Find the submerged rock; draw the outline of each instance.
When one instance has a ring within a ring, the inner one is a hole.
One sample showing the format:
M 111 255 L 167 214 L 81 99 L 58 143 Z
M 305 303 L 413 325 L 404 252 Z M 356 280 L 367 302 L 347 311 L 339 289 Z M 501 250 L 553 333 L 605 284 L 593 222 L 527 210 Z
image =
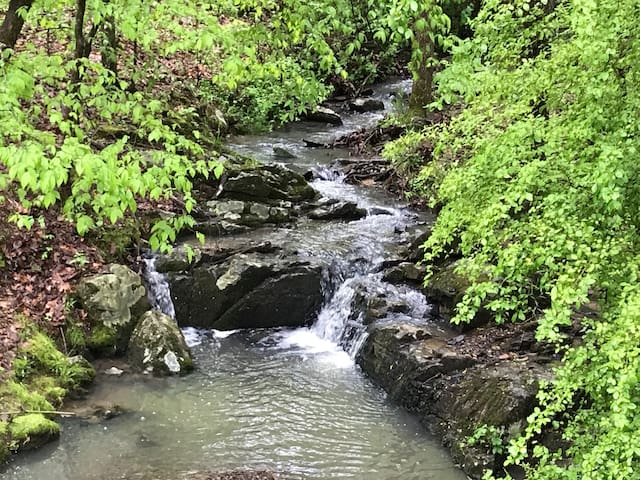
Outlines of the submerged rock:
M 185 477 L 184 480 L 278 480 L 280 477 L 273 472 L 253 470 L 232 470 L 234 471 L 218 472 L 212 472 L 192 473 Z
M 157 375 L 168 375 L 185 373 L 193 369 L 193 364 L 190 352 L 183 335 L 176 323 L 172 318 L 156 310 L 152 310 L 145 313 L 131 336 L 128 348 L 128 358 L 133 368 Z
M 281 256 L 275 253 L 237 253 L 223 259 L 212 258 L 210 264 L 205 258 L 189 271 L 169 273 L 169 280 L 177 319 L 180 325 L 228 330 L 240 328 L 264 328 L 280 326 L 300 326 L 308 324 L 313 320 L 322 300 L 322 268 L 320 264 L 302 260 L 295 255 Z
M 130 335 L 142 314 L 150 308 L 142 278 L 127 267 L 119 264 L 113 264 L 108 267 L 108 273 L 94 275 L 82 280 L 76 290 L 75 295 L 86 312 L 92 328 L 87 343 L 89 349 L 101 355 L 124 354 Z

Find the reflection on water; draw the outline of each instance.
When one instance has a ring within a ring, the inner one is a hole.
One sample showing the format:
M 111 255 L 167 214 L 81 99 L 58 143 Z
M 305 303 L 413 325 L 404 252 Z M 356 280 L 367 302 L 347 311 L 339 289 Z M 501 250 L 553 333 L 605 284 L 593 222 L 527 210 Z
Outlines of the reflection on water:
M 415 419 L 388 403 L 383 393 L 364 377 L 348 355 L 333 343 L 318 337 L 309 329 L 273 332 L 242 332 L 223 338 L 189 332 L 198 369 L 194 374 L 181 378 L 160 379 L 132 376 L 102 379 L 88 401 L 94 403 L 117 403 L 129 412 L 100 424 L 88 424 L 79 420 L 66 420 L 63 425 L 63 441 L 32 454 L 20 456 L 2 476 L 3 480 L 69 480 L 135 478 L 177 479 L 186 471 L 241 468 L 266 468 L 281 472 L 286 479 L 427 479 L 450 480 L 466 478 L 451 463 L 449 456 L 434 440 L 427 436 Z

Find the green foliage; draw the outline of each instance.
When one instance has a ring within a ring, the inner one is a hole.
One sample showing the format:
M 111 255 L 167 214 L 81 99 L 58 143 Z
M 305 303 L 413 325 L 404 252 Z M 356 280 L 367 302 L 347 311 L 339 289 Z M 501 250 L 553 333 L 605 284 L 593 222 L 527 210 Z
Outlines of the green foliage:
M 490 425 L 484 424 L 477 427 L 472 434 L 468 436 L 463 446 L 481 446 L 486 448 L 494 454 L 501 454 L 505 452 L 505 447 L 503 439 L 504 429 Z
M 41 332 L 35 332 L 23 345 L 18 356 L 14 362 L 14 371 L 17 378 L 24 381 L 33 374 L 45 374 L 54 377 L 60 387 L 72 389 L 77 388 L 92 380 L 95 373 L 89 363 L 78 361 L 73 361 L 59 350 L 51 338 Z
M 17 449 L 31 441 L 45 437 L 54 437 L 58 435 L 60 431 L 59 425 L 53 421 L 48 419 L 44 415 L 37 413 L 32 413 L 19 416 L 13 419 L 9 425 L 9 433 L 12 445 L 12 449 Z
M 638 432 L 640 425 L 640 296 L 638 242 L 640 197 L 638 152 L 640 139 L 638 134 L 640 33 L 635 2 L 624 0 L 510 1 L 492 0 L 484 3 L 473 25 L 475 37 L 456 46 L 450 66 L 440 74 L 438 105 L 462 101 L 466 108 L 444 128 L 431 130 L 435 141 L 434 161 L 445 174 L 434 199 L 443 207 L 430 239 L 425 244 L 427 262 L 447 254 L 462 254 L 457 271 L 473 281 L 457 309 L 456 322 L 469 321 L 481 306 L 493 312 L 497 322 L 538 318 L 537 339 L 553 343 L 564 358 L 553 382 L 543 388 L 539 396 L 540 407 L 533 413 L 523 436 L 510 444 L 508 462 L 526 466 L 528 479 L 599 479 L 636 478 L 640 467 Z M 567 447 L 552 452 L 540 443 L 540 434 L 549 429 L 561 429 Z M 582 339 L 573 346 L 566 343 L 566 330 L 580 321 Z M 578 311 L 587 304 L 595 307 L 596 318 L 585 316 Z M 426 171 L 421 178 L 430 178 L 434 171 Z
M 426 140 L 426 136 L 423 132 L 415 131 L 409 131 L 399 138 L 385 145 L 382 154 L 383 158 L 390 161 L 394 167 L 404 175 L 415 174 L 423 165 L 427 159 L 425 159 L 421 148 Z

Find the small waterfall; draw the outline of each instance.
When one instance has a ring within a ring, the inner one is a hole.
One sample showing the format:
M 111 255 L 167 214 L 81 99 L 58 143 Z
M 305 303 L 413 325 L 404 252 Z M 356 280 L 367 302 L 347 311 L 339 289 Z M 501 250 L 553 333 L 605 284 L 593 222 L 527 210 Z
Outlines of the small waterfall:
M 353 359 L 366 339 L 367 334 L 366 327 L 362 321 L 362 314 L 355 311 L 354 306 L 357 285 L 362 277 L 358 276 L 347 279 L 338 287 L 333 295 L 322 308 L 315 323 L 310 329 L 319 337 L 340 345 Z
M 169 285 L 164 275 L 156 270 L 156 257 L 152 256 L 144 259 L 145 265 L 145 278 L 147 285 L 147 292 L 148 298 L 153 308 L 158 310 L 175 319 L 175 309 L 171 297 Z
M 409 287 L 393 285 L 383 281 L 380 274 L 370 273 L 357 273 L 338 286 L 322 308 L 315 323 L 311 328 L 312 332 L 319 337 L 337 344 L 349 354 L 354 359 L 368 336 L 367 325 L 372 319 L 365 319 L 365 313 L 369 308 L 376 309 L 375 302 L 385 306 L 382 321 L 401 320 L 405 322 L 421 322 L 429 313 L 431 308 L 423 294 Z

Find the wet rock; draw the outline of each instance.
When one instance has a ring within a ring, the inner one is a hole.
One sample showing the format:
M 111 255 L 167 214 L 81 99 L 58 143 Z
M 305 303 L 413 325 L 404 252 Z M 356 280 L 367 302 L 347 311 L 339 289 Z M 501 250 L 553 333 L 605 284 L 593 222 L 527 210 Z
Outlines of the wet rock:
M 92 331 L 87 340 L 88 347 L 95 353 L 102 355 L 119 355 L 125 352 L 130 335 L 142 314 L 150 308 L 142 278 L 126 266 L 114 264 L 108 267 L 108 273 L 94 275 L 81 281 L 76 290 L 75 295 L 82 307 L 86 312 L 92 327 Z
M 373 207 L 369 209 L 369 215 L 393 215 L 392 211 L 388 209 L 379 207 Z
M 263 328 L 279 326 L 299 326 L 307 324 L 313 320 L 322 300 L 322 268 L 321 264 L 304 261 L 293 254 L 283 255 L 255 251 L 251 253 L 237 253 L 221 260 L 211 259 L 210 263 L 205 258 L 188 272 L 174 272 L 168 276 L 179 325 L 229 330 L 239 328 Z
M 275 157 L 285 159 L 292 159 L 297 158 L 296 155 L 295 155 L 286 149 L 281 147 L 274 146 L 273 149 L 273 153 Z
M 259 166 L 236 170 L 232 169 L 227 172 L 226 180 L 219 185 L 217 197 L 228 199 L 256 201 L 260 203 L 268 203 L 275 200 L 285 200 L 293 203 L 317 198 L 317 193 L 307 182 L 303 176 L 285 167 L 278 165 L 259 165 Z
M 420 327 L 404 322 L 400 322 L 387 325 L 373 326 L 357 360 L 365 372 L 380 384 L 390 395 L 393 399 L 412 411 L 419 411 L 424 401 L 435 395 L 438 387 L 431 381 L 442 376 L 472 366 L 475 362 L 471 357 L 458 354 L 441 339 L 436 337 L 423 340 L 419 338 L 417 328 L 425 332 L 421 336 L 428 337 L 433 334 L 425 327 Z
M 187 251 L 184 246 L 181 245 L 174 248 L 171 253 L 162 255 L 156 258 L 155 263 L 155 268 L 157 272 L 164 273 L 171 271 L 179 271 L 188 270 L 192 264 L 197 263 L 200 259 L 202 254 L 200 248 L 192 245 L 191 250 L 193 253 L 193 258 L 190 259 Z
M 292 222 L 298 215 L 297 210 L 291 202 L 281 201 L 271 204 L 234 200 L 214 200 L 206 203 L 206 213 L 213 218 L 212 225 L 215 221 L 218 225 L 223 222 L 243 227 L 255 227 L 267 224 L 278 224 Z
M 411 311 L 411 306 L 399 299 L 391 299 L 383 292 L 373 292 L 369 291 L 365 288 L 361 288 L 355 292 L 352 306 L 352 310 L 356 316 L 360 316 L 361 321 L 364 325 L 368 325 L 382 319 L 386 319 L 396 313 L 406 314 Z
M 385 106 L 382 101 L 369 98 L 358 98 L 348 103 L 350 110 L 362 113 L 376 111 L 384 110 Z
M 341 117 L 333 110 L 322 106 L 318 106 L 314 111 L 306 115 L 306 120 L 315 122 L 326 123 L 339 126 L 343 124 Z
M 168 375 L 185 373 L 193 369 L 193 364 L 188 346 L 187 346 L 183 335 L 176 322 L 170 317 L 156 310 L 151 310 L 144 314 L 131 336 L 128 348 L 128 358 L 133 368 L 157 375 Z
M 437 314 L 446 319 L 450 318 L 454 315 L 455 307 L 462 299 L 466 291 L 470 285 L 469 280 L 455 271 L 457 263 L 453 262 L 443 267 L 440 271 L 433 275 L 424 288 L 424 292 L 427 297 L 434 305 Z M 484 309 L 480 309 L 473 320 L 468 324 L 457 326 L 463 331 L 480 326 L 490 321 L 491 317 L 489 312 Z
M 424 257 L 424 251 L 422 246 L 427 240 L 431 235 L 431 228 L 428 228 L 424 231 L 419 230 L 412 233 L 410 237 L 408 246 L 407 261 L 415 263 L 422 261 Z
M 421 283 L 424 278 L 426 272 L 424 268 L 419 267 L 415 264 L 410 262 L 404 262 L 386 269 L 383 273 L 383 280 L 392 283 L 413 283 L 417 284 Z
M 500 468 L 499 462 L 489 446 L 469 446 L 466 439 L 481 425 L 490 425 L 507 435 L 515 435 L 526 423 L 526 419 L 535 406 L 535 399 L 540 380 L 550 380 L 550 371 L 534 362 L 524 360 L 520 361 L 506 360 L 493 364 L 478 364 L 470 356 L 458 353 L 446 338 L 440 337 L 427 329 L 404 323 L 395 323 L 388 325 L 372 325 L 370 333 L 357 359 L 363 370 L 385 389 L 393 400 L 419 415 L 423 422 L 431 431 L 442 436 L 444 444 L 450 448 L 455 461 L 460 464 L 465 472 L 473 478 L 480 478 L 486 469 Z
M 103 373 L 107 375 L 116 376 L 121 376 L 124 372 L 125 371 L 114 366 L 113 366 L 108 369 L 106 369 Z
M 327 203 L 316 208 L 315 208 L 307 213 L 308 217 L 315 220 L 346 220 L 348 221 L 361 219 L 366 216 L 366 210 L 359 208 L 355 202 L 343 201 L 337 201 L 333 203 Z

